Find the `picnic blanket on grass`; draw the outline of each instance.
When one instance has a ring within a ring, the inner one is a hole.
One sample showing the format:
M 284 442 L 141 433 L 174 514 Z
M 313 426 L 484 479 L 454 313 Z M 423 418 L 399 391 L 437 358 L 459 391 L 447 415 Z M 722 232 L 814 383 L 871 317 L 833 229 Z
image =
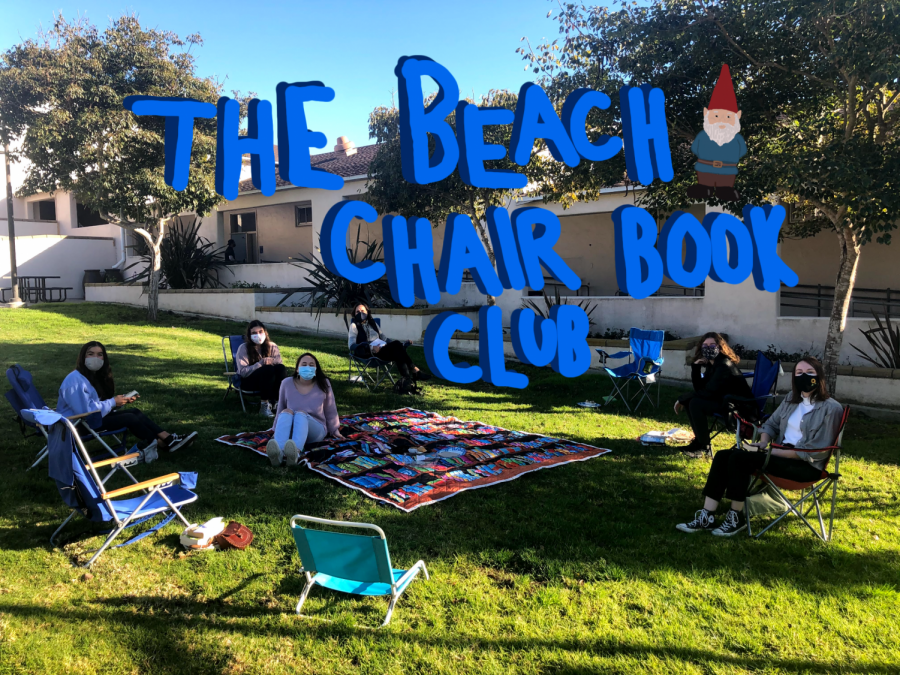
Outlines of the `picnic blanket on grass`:
M 509 481 L 529 472 L 593 458 L 605 454 L 610 450 L 550 437 L 511 430 L 410 408 L 391 411 L 359 414 L 341 418 L 341 432 L 347 440 L 339 442 L 329 439 L 321 443 L 307 445 L 301 459 L 311 470 L 368 496 L 409 512 L 421 506 L 443 500 L 465 491 Z M 225 444 L 243 447 L 266 457 L 265 444 L 273 437 L 270 430 L 221 437 L 216 440 Z

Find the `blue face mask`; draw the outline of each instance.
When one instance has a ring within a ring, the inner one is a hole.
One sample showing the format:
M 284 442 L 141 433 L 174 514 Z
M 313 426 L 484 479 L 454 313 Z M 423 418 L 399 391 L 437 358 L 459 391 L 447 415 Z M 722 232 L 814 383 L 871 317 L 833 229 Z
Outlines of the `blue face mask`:
M 300 366 L 298 369 L 298 375 L 304 380 L 308 381 L 314 379 L 316 372 L 316 367 L 312 366 Z

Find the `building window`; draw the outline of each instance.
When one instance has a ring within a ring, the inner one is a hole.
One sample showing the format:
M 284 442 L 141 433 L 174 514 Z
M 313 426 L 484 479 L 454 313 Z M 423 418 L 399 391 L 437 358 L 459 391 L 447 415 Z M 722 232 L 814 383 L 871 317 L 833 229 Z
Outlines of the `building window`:
M 312 213 L 311 202 L 305 202 L 298 205 L 295 210 L 296 216 L 296 227 L 312 226 Z
M 108 224 L 108 221 L 101 216 L 98 211 L 92 210 L 80 203 L 76 203 L 77 217 L 77 226 L 80 228 Z
M 239 263 L 255 264 L 259 262 L 259 255 L 262 251 L 257 242 L 257 220 L 255 211 L 229 214 L 230 236 L 235 242 L 235 260 Z
M 36 220 L 56 221 L 56 209 L 55 200 L 41 200 L 34 203 L 34 216 Z
M 238 213 L 230 214 L 230 229 L 231 233 L 246 232 L 256 232 L 256 212 L 247 212 L 245 213 Z

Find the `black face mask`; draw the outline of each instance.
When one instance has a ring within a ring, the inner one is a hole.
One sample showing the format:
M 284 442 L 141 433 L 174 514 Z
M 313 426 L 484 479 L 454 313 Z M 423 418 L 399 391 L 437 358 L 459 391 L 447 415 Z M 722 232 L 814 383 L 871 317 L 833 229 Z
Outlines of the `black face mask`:
M 718 355 L 720 351 L 718 345 L 703 345 L 701 348 L 701 352 L 704 358 L 711 360 L 715 359 Z
M 358 312 L 356 315 L 357 320 L 361 322 L 365 322 L 367 320 L 368 316 L 366 312 Z
M 794 381 L 801 392 L 810 393 L 818 389 L 819 385 L 819 379 L 817 375 L 805 373 L 803 374 L 795 375 Z

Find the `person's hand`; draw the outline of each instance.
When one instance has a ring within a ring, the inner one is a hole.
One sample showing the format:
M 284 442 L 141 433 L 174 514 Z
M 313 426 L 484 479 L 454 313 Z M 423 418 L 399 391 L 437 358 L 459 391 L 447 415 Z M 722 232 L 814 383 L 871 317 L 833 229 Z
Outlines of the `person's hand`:
M 376 347 L 372 347 L 371 350 L 373 354 L 377 354 L 381 349 L 381 346 L 374 346 Z
M 674 410 L 676 414 L 680 414 L 684 409 L 685 406 L 680 402 L 678 401 L 677 400 L 674 406 Z
M 275 359 L 272 357 L 266 357 L 261 360 L 263 364 L 268 366 L 271 365 L 275 365 Z
M 405 348 L 406 346 L 407 348 L 413 344 L 411 340 L 407 340 L 403 343 Z
M 704 365 L 708 364 L 708 360 L 704 358 L 699 358 L 693 363 L 696 365 Z
M 125 405 L 134 401 L 138 397 L 127 397 L 123 395 L 116 395 L 114 400 L 115 400 L 116 407 L 120 407 Z
M 341 441 L 346 440 L 346 438 L 338 431 L 333 434 L 333 439 Z
M 745 443 L 745 447 L 749 449 L 750 448 L 754 448 L 753 452 L 754 451 L 764 451 L 767 447 L 769 443 L 760 442 L 755 443 Z

